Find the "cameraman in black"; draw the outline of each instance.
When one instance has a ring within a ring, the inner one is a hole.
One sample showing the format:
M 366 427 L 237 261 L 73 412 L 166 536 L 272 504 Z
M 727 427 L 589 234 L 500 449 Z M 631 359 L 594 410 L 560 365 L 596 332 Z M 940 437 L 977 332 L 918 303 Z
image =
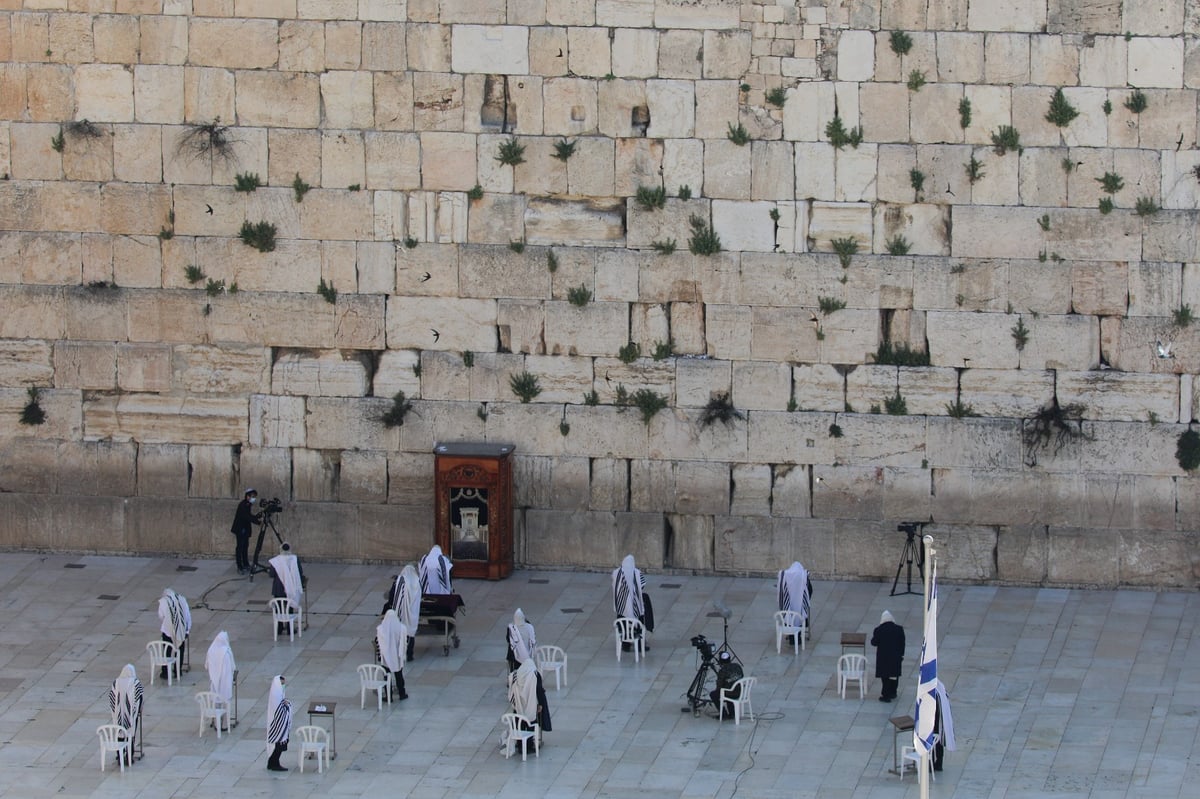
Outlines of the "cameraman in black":
M 717 676 L 716 687 L 709 693 L 713 706 L 717 708 L 719 717 L 722 717 L 720 702 L 720 692 L 723 688 L 727 690 L 733 687 L 736 682 L 744 677 L 743 669 L 732 657 L 731 653 L 723 650 L 718 657 Z M 736 691 L 727 694 L 726 701 L 740 698 L 740 686 Z
M 254 513 L 254 507 L 257 502 L 257 491 L 253 488 L 249 488 L 245 491 L 243 500 L 238 504 L 230 532 L 235 535 L 236 539 L 235 557 L 239 575 L 244 575 L 250 572 L 250 564 L 248 550 L 252 523 L 261 523 L 262 513 Z

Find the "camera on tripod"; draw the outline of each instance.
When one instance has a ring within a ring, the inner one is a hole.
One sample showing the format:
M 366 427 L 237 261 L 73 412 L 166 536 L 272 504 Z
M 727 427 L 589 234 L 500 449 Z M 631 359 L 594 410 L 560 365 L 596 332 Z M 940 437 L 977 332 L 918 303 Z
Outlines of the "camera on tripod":
M 910 536 L 914 535 L 918 532 L 919 524 L 914 522 L 909 523 L 902 523 L 898 524 L 897 529 L 899 531 L 905 533 Z
M 698 650 L 703 660 L 707 661 L 713 658 L 715 650 L 715 645 L 707 640 L 705 636 L 701 634 L 691 637 L 691 645 Z
M 281 512 L 283 508 L 282 502 L 279 498 L 275 497 L 263 503 L 261 507 L 261 513 L 266 516 Z

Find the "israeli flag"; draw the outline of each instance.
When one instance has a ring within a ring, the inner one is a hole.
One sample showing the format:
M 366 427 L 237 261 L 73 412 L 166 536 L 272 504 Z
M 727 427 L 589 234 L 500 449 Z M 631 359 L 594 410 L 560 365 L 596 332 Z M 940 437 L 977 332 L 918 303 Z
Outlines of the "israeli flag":
M 937 593 L 936 560 L 930 564 L 931 574 L 923 643 L 922 647 L 917 698 L 914 716 L 914 746 L 918 751 L 931 752 L 934 742 L 934 730 L 936 711 L 935 693 L 938 679 L 937 672 Z

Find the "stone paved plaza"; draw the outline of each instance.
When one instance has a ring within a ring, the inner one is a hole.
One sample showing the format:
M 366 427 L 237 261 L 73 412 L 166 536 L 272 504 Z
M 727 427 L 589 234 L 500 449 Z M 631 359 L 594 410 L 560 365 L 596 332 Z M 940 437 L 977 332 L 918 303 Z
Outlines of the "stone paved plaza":
M 229 562 L 118 557 L 1 555 L 0 794 L 13 797 L 292 797 L 382 796 L 445 797 L 896 797 L 917 795 L 917 781 L 889 774 L 893 741 L 888 716 L 912 711 L 922 603 L 918 596 L 889 597 L 890 583 L 815 582 L 813 638 L 800 656 L 775 653 L 772 620 L 776 590 L 771 579 L 647 575 L 659 623 L 646 661 L 614 660 L 608 574 L 519 571 L 503 582 L 457 581 L 468 608 L 460 624 L 461 646 L 445 657 L 433 636 L 421 636 L 406 671 L 410 700 L 383 710 L 357 708 L 356 665 L 372 661 L 372 635 L 392 567 L 309 563 L 311 625 L 300 640 L 272 642 L 265 608 L 269 580 L 238 578 Z M 940 668 L 952 695 L 958 747 L 931 788 L 931 797 L 1193 797 L 1200 771 L 1195 754 L 1200 716 L 1200 642 L 1193 634 L 1200 594 L 961 586 L 942 584 Z M 562 645 L 570 656 L 569 687 L 548 689 L 554 728 L 539 758 L 505 760 L 497 745 L 499 716 L 505 708 L 504 626 L 519 604 L 535 625 L 539 642 Z M 701 632 L 720 640 L 720 619 L 708 616 L 714 598 L 734 609 L 729 641 L 759 683 L 753 696 L 757 722 L 725 723 L 679 711 L 696 662 L 688 638 Z M 269 680 L 283 672 L 299 725 L 310 697 L 337 701 L 337 758 L 325 775 L 297 772 L 295 748 L 284 756 L 288 774 L 267 773 L 264 720 Z M 907 629 L 909 644 L 899 703 L 880 704 L 876 681 L 864 700 L 839 698 L 832 677 L 842 631 L 870 631 L 885 608 Z M 109 721 L 105 693 L 125 662 L 134 662 L 146 687 L 145 758 L 123 774 L 100 771 L 95 726 Z M 167 585 L 185 594 L 194 608 L 192 668 L 176 686 L 151 685 L 145 643 L 159 637 L 155 601 Z M 208 689 L 203 654 L 219 629 L 228 630 L 240 670 L 239 725 L 219 741 L 210 729 L 199 739 L 195 691 Z

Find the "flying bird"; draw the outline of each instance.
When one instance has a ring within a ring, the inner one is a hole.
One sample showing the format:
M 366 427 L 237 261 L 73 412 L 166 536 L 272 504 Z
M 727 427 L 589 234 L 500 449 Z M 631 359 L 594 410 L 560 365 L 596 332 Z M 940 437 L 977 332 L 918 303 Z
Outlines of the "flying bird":
M 214 210 L 211 204 L 206 204 L 206 214 L 210 215 L 214 215 Z
M 438 330 L 430 328 L 431 332 L 432 332 L 434 341 L 437 342 L 440 338 L 440 334 Z
M 1172 343 L 1168 342 L 1165 343 L 1160 340 L 1156 341 L 1156 350 L 1158 358 L 1169 359 L 1174 357 L 1171 351 Z
M 424 283 L 425 282 L 431 279 L 431 275 L 427 270 L 418 281 Z

